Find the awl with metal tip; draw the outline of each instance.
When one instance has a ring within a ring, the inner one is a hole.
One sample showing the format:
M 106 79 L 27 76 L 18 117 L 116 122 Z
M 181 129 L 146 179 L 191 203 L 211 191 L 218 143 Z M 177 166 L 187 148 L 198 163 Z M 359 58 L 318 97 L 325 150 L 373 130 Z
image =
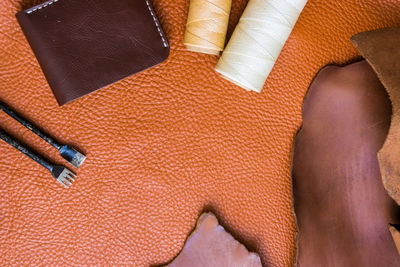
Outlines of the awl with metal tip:
M 32 159 L 50 171 L 54 178 L 64 186 L 68 188 L 74 181 L 76 176 L 73 172 L 66 168 L 62 166 L 53 164 L 46 160 L 42 156 L 30 149 L 30 148 L 26 147 L 17 140 L 8 134 L 2 129 L 0 127 L 0 138 Z
M 34 133 L 43 139 L 57 149 L 58 149 L 62 157 L 78 169 L 82 164 L 87 157 L 72 147 L 68 145 L 64 145 L 59 143 L 52 138 L 46 134 L 40 129 L 27 120 L 17 113 L 4 103 L 0 100 L 0 110 L 2 110 L 11 117 L 19 122 Z

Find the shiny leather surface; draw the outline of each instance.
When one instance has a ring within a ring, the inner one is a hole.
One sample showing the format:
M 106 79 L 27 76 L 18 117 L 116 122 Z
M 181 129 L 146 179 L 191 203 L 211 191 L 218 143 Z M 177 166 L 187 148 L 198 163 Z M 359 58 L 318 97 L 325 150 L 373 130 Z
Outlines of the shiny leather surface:
M 295 226 L 292 208 L 290 164 L 293 139 L 301 123 L 301 111 L 303 98 L 311 81 L 321 67 L 331 62 L 345 63 L 359 56 L 349 40 L 351 36 L 361 31 L 400 24 L 400 6 L 396 0 L 342 0 L 332 1 L 312 0 L 307 4 L 262 93 L 249 93 L 218 76 L 213 70 L 218 57 L 189 52 L 184 49 L 183 38 L 189 1 L 179 0 L 154 0 L 155 8 L 171 45 L 170 58 L 161 65 L 66 105 L 59 107 L 14 17 L 15 13 L 21 9 L 21 0 L 0 1 L 0 97 L 30 119 L 63 141 L 72 143 L 87 153 L 88 159 L 78 171 L 78 180 L 69 191 L 59 187 L 46 171 L 4 143 L 0 143 L 0 263 L 61 265 L 66 263 L 74 265 L 107 263 L 145 266 L 169 262 L 181 249 L 187 236 L 194 227 L 197 219 L 203 210 L 212 210 L 228 231 L 250 249 L 259 253 L 265 266 L 291 266 L 295 257 Z M 0 124 L 10 132 L 57 161 L 62 162 L 55 151 L 3 114 L 0 114 Z M 233 1 L 230 33 L 247 1 Z M 26 7 L 37 1 L 24 0 L 22 5 Z

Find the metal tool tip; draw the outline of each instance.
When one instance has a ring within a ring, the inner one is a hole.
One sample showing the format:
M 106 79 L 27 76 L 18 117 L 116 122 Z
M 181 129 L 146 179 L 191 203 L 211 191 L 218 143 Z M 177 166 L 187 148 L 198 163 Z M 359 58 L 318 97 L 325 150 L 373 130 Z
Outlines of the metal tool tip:
M 77 152 L 71 162 L 71 164 L 77 168 L 78 168 L 82 165 L 86 158 L 86 156 L 85 156 L 79 152 Z
M 78 168 L 82 165 L 86 158 L 86 156 L 79 152 L 71 146 L 66 145 L 62 147 L 60 151 L 62 157 L 69 162 L 75 167 Z

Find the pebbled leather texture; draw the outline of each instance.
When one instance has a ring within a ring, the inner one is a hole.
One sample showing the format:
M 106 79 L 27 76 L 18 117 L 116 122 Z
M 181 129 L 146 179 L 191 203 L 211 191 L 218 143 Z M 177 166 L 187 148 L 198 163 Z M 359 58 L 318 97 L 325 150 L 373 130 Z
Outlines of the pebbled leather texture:
M 179 252 L 202 210 L 213 211 L 228 231 L 251 250 L 259 253 L 265 266 L 291 266 L 295 257 L 295 226 L 292 208 L 290 162 L 293 139 L 301 123 L 301 111 L 303 98 L 311 81 L 319 69 L 331 62 L 343 64 L 359 56 L 349 38 L 359 32 L 400 24 L 400 6 L 396 0 L 341 0 L 333 1 L 309 0 L 261 94 L 248 92 L 219 77 L 213 69 L 218 57 L 185 51 L 183 39 L 189 1 L 179 0 L 154 0 L 153 4 L 171 46 L 171 53 L 168 60 L 160 65 L 62 107 L 58 106 L 34 56 L 20 29 L 14 16 L 16 12 L 40 2 L 32 0 L 0 1 L 0 98 L 63 142 L 71 143 L 87 154 L 88 158 L 78 171 L 78 179 L 68 191 L 60 187 L 46 171 L 4 143 L 0 142 L 0 264 L 62 265 L 127 264 L 141 266 L 163 264 L 172 260 Z M 60 163 L 61 159 L 54 150 L 3 114 L 0 114 L 0 125 L 41 152 Z M 231 33 L 247 1 L 233 1 L 229 32 Z

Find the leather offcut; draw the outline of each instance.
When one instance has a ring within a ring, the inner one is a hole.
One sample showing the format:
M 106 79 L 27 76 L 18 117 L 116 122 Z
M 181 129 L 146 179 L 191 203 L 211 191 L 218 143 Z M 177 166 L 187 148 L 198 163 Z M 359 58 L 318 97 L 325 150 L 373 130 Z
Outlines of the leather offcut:
M 196 227 L 186 241 L 183 249 L 179 254 L 167 267 L 184 267 L 188 266 L 197 267 L 207 266 L 211 267 L 228 266 L 255 267 L 262 267 L 260 257 L 255 253 L 249 252 L 245 246 L 236 240 L 219 224 L 217 219 L 213 213 L 204 213 L 199 218 L 197 222 Z
M 400 153 L 400 148 L 398 144 L 400 139 L 399 122 L 400 124 L 400 114 L 399 110 L 400 104 L 400 73 L 397 71 L 399 67 L 400 52 L 398 48 L 400 28 L 388 28 L 374 31 L 370 31 L 357 34 L 352 39 L 353 43 L 370 64 L 385 87 L 390 97 L 393 108 L 393 113 L 389 133 L 382 148 L 379 152 L 378 156 L 383 183 L 390 196 L 400 205 L 400 177 L 399 179 L 400 169 L 398 166 L 398 160 Z
M 78 172 L 78 179 L 68 191 L 58 186 L 45 170 L 0 141 L 0 264 L 11 263 L 18 265 L 97 265 L 102 264 L 146 266 L 169 263 L 181 250 L 185 241 L 203 210 L 212 210 L 227 230 L 253 251 L 259 253 L 264 266 L 290 266 L 295 260 L 295 225 L 292 207 L 290 164 L 293 139 L 302 122 L 301 113 L 303 98 L 311 81 L 320 68 L 331 62 L 344 63 L 360 55 L 349 40 L 352 35 L 363 31 L 396 25 L 400 20 L 400 7 L 396 0 L 367 0 L 309 1 L 279 57 L 261 93 L 250 93 L 221 78 L 214 70 L 218 57 L 189 52 L 184 48 L 183 39 L 189 2 L 181 0 L 153 0 L 154 8 L 170 43 L 171 53 L 167 62 L 75 101 L 63 107 L 59 107 L 26 40 L 14 16 L 17 11 L 39 3 L 31 0 L 0 1 L 0 97 L 29 119 L 63 142 L 69 143 L 87 155 L 87 159 Z M 0 124 L 9 132 L 58 163 L 64 163 L 56 151 L 8 118 L 0 113 Z M 233 1 L 228 32 L 230 36 L 245 6 L 247 1 Z
M 389 98 L 383 86 L 367 62 L 363 61 L 340 68 L 331 66 L 323 69 L 314 80 L 305 99 L 303 113 L 303 125 L 295 140 L 293 162 L 293 180 L 294 202 L 298 228 L 297 247 L 297 267 L 316 266 L 372 266 L 400 266 L 400 258 L 388 227 L 390 223 L 398 223 L 400 219 L 399 214 L 400 209 L 387 193 L 382 183 L 377 155 L 386 138 L 390 124 L 391 106 Z

